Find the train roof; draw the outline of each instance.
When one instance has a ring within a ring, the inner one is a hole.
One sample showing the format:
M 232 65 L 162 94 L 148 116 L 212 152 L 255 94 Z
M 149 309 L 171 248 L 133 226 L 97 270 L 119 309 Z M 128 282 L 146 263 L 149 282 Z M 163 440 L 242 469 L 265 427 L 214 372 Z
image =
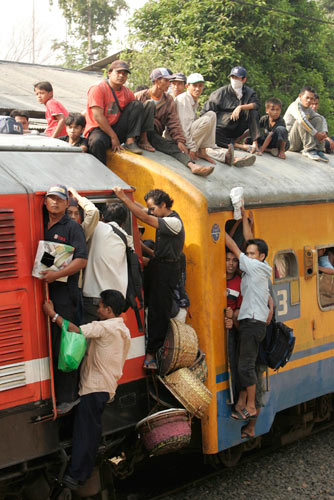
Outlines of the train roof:
M 24 135 L 8 135 L 0 134 L 0 193 L 5 194 L 47 191 L 51 185 L 57 183 L 73 187 L 80 191 L 101 191 L 110 190 L 116 185 L 128 190 L 133 189 L 109 169 L 90 154 L 84 153 L 78 148 L 73 147 L 63 141 L 42 136 Z
M 330 163 L 318 162 L 306 158 L 300 153 L 287 152 L 285 160 L 278 159 L 266 153 L 262 156 L 257 156 L 255 164 L 250 167 L 236 168 L 217 162 L 214 172 L 208 177 L 204 178 L 192 174 L 190 170 L 171 157 L 158 152 L 152 153 L 144 152 L 146 157 L 168 167 L 174 172 L 181 176 L 202 192 L 208 203 L 209 212 L 227 210 L 232 208 L 230 197 L 230 192 L 233 187 L 240 186 L 244 188 L 245 206 L 250 207 L 317 203 L 334 201 L 334 155 L 327 155 Z M 235 155 L 239 156 L 245 153 L 237 150 Z M 204 165 L 210 165 L 204 161 L 199 161 Z

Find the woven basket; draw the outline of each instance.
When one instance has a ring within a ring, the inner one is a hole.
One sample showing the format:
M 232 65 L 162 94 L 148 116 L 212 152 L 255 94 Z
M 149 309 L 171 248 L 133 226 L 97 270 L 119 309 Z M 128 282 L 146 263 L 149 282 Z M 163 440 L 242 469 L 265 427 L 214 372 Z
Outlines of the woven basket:
M 160 355 L 160 374 L 165 375 L 179 368 L 188 367 L 192 365 L 196 359 L 198 351 L 198 339 L 195 330 L 189 325 L 173 319 L 170 322 L 163 348 L 162 349 Z
M 173 452 L 187 446 L 190 442 L 191 436 L 191 421 L 186 411 L 182 409 L 169 409 L 154 414 L 138 422 L 136 427 L 145 446 L 150 455 L 159 455 Z
M 205 359 L 205 353 L 199 349 L 198 350 L 198 354 L 195 362 L 193 365 L 189 367 L 189 369 L 201 382 L 205 382 L 208 376 L 208 370 L 207 365 Z
M 159 377 L 160 381 L 167 387 L 174 396 L 186 409 L 189 413 L 201 419 L 204 415 L 206 410 L 211 402 L 212 396 L 211 392 L 207 388 L 188 368 L 182 368 L 164 377 Z

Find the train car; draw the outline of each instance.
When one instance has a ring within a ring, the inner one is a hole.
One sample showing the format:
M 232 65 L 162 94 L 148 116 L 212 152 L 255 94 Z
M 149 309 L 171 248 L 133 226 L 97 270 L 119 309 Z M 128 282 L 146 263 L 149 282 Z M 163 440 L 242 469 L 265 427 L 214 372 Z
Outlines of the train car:
M 116 184 L 122 186 L 131 198 L 133 189 L 92 156 L 81 152 L 80 148 L 73 148 L 64 142 L 44 137 L 30 136 L 0 135 L 0 422 L 1 428 L 0 451 L 0 499 L 6 498 L 9 491 L 12 498 L 30 498 L 35 500 L 49 498 L 50 485 L 47 476 L 53 466 L 55 476 L 66 467 L 70 448 L 71 418 L 67 417 L 54 421 L 51 395 L 53 386 L 51 371 L 46 319 L 41 308 L 45 295 L 44 283 L 31 276 L 38 241 L 43 239 L 43 205 L 45 193 L 50 186 L 57 183 L 75 187 L 81 194 L 90 198 L 101 209 L 106 202 L 113 200 L 111 188 Z M 131 332 L 131 346 L 114 403 L 107 406 L 104 416 L 103 451 L 109 450 L 111 456 L 133 431 L 135 424 L 148 413 L 145 374 L 142 368 L 145 348 L 144 333 L 139 331 L 133 309 L 129 309 L 125 316 L 125 320 Z M 126 229 L 133 237 L 136 250 L 140 253 L 139 233 L 136 220 L 129 216 Z
M 207 385 L 214 397 L 201 424 L 203 454 L 232 465 L 245 447 L 241 442 L 241 423 L 231 419 L 232 402 L 230 395 L 225 331 L 223 321 L 226 304 L 225 231 L 233 219 L 230 190 L 238 185 L 244 188 L 245 207 L 253 211 L 255 236 L 265 239 L 269 245 L 268 263 L 273 269 L 272 282 L 277 301 L 276 318 L 293 329 L 296 340 L 293 356 L 288 364 L 277 372 L 269 370 L 269 389 L 265 397 L 265 404 L 257 421 L 255 431 L 258 438 L 252 442 L 259 444 L 260 436 L 269 432 L 276 417 L 282 442 L 287 442 L 309 432 L 315 423 L 326 422 L 333 415 L 333 342 L 334 300 L 331 277 L 324 277 L 318 270 L 318 255 L 322 249 L 334 246 L 333 226 L 334 206 L 334 162 L 331 156 L 329 165 L 304 159 L 301 154 L 289 152 L 285 161 L 266 155 L 257 158 L 254 166 L 240 169 L 218 163 L 213 173 L 207 178 L 199 177 L 170 157 L 157 152 L 144 153 L 142 157 L 122 153 L 108 156 L 108 167 L 131 185 L 136 185 L 135 199 L 143 204 L 143 196 L 149 189 L 162 188 L 175 200 L 173 206 L 183 218 L 186 233 L 185 250 L 187 261 L 187 289 L 191 302 L 188 320 L 197 332 L 201 349 L 206 353 L 209 374 Z

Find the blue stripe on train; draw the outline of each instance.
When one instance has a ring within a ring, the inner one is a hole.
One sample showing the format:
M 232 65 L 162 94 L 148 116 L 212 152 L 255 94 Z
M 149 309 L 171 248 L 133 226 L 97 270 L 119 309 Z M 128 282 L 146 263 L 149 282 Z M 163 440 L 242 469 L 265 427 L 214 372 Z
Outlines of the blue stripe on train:
M 333 375 L 334 365 L 334 358 L 328 358 L 283 372 L 278 372 L 270 377 L 270 390 L 264 396 L 264 408 L 262 408 L 255 429 L 256 435 L 260 435 L 268 432 L 273 422 L 276 413 L 284 409 L 315 398 L 328 393 L 334 392 L 334 379 Z M 217 420 L 218 450 L 220 451 L 231 447 L 241 442 L 240 435 L 240 431 L 244 422 L 240 421 L 236 421 L 230 418 L 232 407 L 227 404 L 229 397 L 229 390 L 217 391 Z M 316 351 L 311 353 L 321 352 L 321 348 L 314 348 Z M 305 351 L 309 355 L 313 349 Z

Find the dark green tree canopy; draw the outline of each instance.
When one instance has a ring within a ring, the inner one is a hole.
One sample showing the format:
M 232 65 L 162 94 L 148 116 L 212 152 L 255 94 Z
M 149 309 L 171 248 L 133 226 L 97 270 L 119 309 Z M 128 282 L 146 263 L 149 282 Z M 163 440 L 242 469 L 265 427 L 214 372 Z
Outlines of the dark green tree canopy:
M 198 0 L 152 0 L 141 9 L 136 11 L 130 23 L 132 41 L 141 47 L 141 53 L 132 55 L 132 66 L 135 70 L 135 81 L 140 65 L 146 76 L 132 83 L 146 83 L 152 66 L 168 66 L 174 71 L 187 73 L 198 72 L 202 73 L 206 80 L 206 94 L 227 83 L 230 69 L 235 65 L 245 66 L 248 72 L 248 84 L 257 90 L 262 102 L 270 96 L 279 97 L 283 102 L 284 108 L 297 97 L 300 88 L 307 83 L 313 86 L 320 95 L 320 112 L 324 113 L 334 129 L 334 100 L 332 84 L 334 77 L 334 62 L 331 55 L 334 39 L 334 26 L 311 20 L 313 19 L 325 20 L 324 11 L 317 0 Z

